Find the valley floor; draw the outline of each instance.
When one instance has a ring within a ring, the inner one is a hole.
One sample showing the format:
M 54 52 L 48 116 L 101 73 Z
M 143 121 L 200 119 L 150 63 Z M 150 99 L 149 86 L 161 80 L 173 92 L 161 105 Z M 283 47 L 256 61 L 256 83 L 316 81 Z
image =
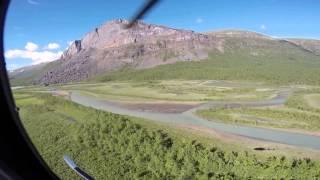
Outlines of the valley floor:
M 105 134 L 96 134 L 89 127 L 87 137 L 77 138 L 79 131 L 57 131 L 55 141 L 65 141 L 60 139 L 63 133 L 78 145 L 74 147 L 63 146 L 55 148 L 51 151 L 52 145 L 42 143 L 47 137 L 38 138 L 37 132 L 33 132 L 36 125 L 29 113 L 38 111 L 36 107 L 42 105 L 44 109 L 40 108 L 48 117 L 54 114 L 58 119 L 62 119 L 65 128 L 76 126 L 85 127 L 90 122 L 90 127 L 100 127 L 108 126 L 109 120 L 99 125 L 95 124 L 98 120 L 92 117 L 91 109 L 80 106 L 61 99 L 61 97 L 80 103 L 79 97 L 97 99 L 95 106 L 87 104 L 89 106 L 110 111 L 116 113 L 139 117 L 139 118 L 130 117 L 128 120 L 141 125 L 149 131 L 157 129 L 173 135 L 179 142 L 186 137 L 202 142 L 205 149 L 211 145 L 220 148 L 224 153 L 233 150 L 237 152 L 245 152 L 259 156 L 257 160 L 270 159 L 273 155 L 276 159 L 282 155 L 290 159 L 306 157 L 316 160 L 320 153 L 314 145 L 307 148 L 302 145 L 292 144 L 293 146 L 264 141 L 269 139 L 257 138 L 253 139 L 243 136 L 246 134 L 228 133 L 225 128 L 221 131 L 204 125 L 214 123 L 223 124 L 230 129 L 236 129 L 242 126 L 249 128 L 265 127 L 267 132 L 275 132 L 274 137 L 280 128 L 282 132 L 295 135 L 291 138 L 313 138 L 311 145 L 320 141 L 319 132 L 320 112 L 318 101 L 320 94 L 320 87 L 304 86 L 273 86 L 260 83 L 233 81 L 218 81 L 210 80 L 195 81 L 172 80 L 166 81 L 132 82 L 133 81 L 84 84 L 86 83 L 46 87 L 25 87 L 14 90 L 17 103 L 22 109 L 21 115 L 27 129 L 38 148 L 48 156 L 51 152 L 56 156 L 50 160 L 52 165 L 57 161 L 60 165 L 54 165 L 60 175 L 63 166 L 60 161 L 57 152 L 61 154 L 71 152 L 74 158 L 81 160 L 83 167 L 91 168 L 85 162 L 89 163 L 88 159 L 85 160 L 74 154 L 72 148 L 79 149 L 88 137 L 87 148 L 94 144 L 104 147 L 105 139 L 101 140 Z M 200 116 L 206 119 L 204 123 L 197 124 L 193 123 L 174 123 L 176 114 L 182 114 L 191 121 L 190 117 Z M 44 120 L 40 112 L 37 122 L 42 118 L 41 124 L 54 129 L 61 121 Z M 244 174 L 231 170 L 233 175 L 237 177 L 258 177 L 258 174 Z M 260 173 L 270 177 L 280 176 L 269 174 L 266 167 L 261 169 Z M 141 174 L 151 176 L 158 174 L 149 170 Z M 41 94 L 45 92 L 49 92 L 58 97 L 55 98 Z M 162 119 L 161 124 L 157 121 L 147 121 L 142 119 Z M 208 172 L 201 171 L 202 175 L 209 176 Z M 235 164 L 229 165 L 231 169 L 236 168 Z M 88 103 L 90 99 L 81 99 Z M 44 131 L 50 130 L 41 126 Z M 104 153 L 97 150 L 93 153 Z M 146 157 L 140 157 L 147 162 Z M 186 169 L 180 166 L 180 171 Z M 295 139 L 288 142 L 299 141 Z M 259 149 L 264 151 L 257 151 L 253 149 Z M 66 173 L 61 173 L 64 178 Z M 98 114 L 104 114 L 97 110 Z M 236 132 L 242 132 L 241 128 Z M 301 170 L 304 174 L 307 170 Z M 38 98 L 43 95 L 45 98 Z M 117 139 L 116 143 L 121 143 Z M 93 170 L 93 174 L 98 173 Z M 145 114 L 149 116 L 140 116 Z M 113 130 L 104 133 L 112 132 Z
M 125 81 L 102 83 L 97 83 L 85 84 L 87 83 L 65 85 L 47 88 L 37 88 L 33 87 L 23 89 L 26 91 L 54 91 L 77 92 L 83 95 L 97 98 L 101 100 L 105 100 L 116 107 L 136 111 L 162 113 L 181 113 L 195 109 L 197 110 L 196 114 L 209 120 L 218 121 L 226 123 L 275 128 L 280 128 L 300 132 L 307 132 L 313 134 L 318 134 L 320 127 L 319 119 L 320 115 L 320 87 L 314 86 L 272 86 L 261 83 L 257 83 L 241 81 L 220 81 L 214 80 L 200 81 L 171 80 L 169 81 L 153 81 L 143 82 Z M 201 106 L 205 106 L 209 108 L 197 108 Z M 213 104 L 209 106 L 205 104 Z M 65 95 L 70 96 L 70 94 Z

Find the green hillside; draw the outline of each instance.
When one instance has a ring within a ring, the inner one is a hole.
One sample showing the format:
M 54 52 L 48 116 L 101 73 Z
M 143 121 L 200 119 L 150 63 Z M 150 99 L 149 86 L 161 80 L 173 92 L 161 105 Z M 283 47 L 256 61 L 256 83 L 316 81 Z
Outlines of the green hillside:
M 284 40 L 272 40 L 260 38 L 233 38 L 225 38 L 224 52 L 211 52 L 208 59 L 202 61 L 180 62 L 173 64 L 163 65 L 148 69 L 139 70 L 135 70 L 131 68 L 126 68 L 116 72 L 106 74 L 94 79 L 99 81 L 122 80 L 144 80 L 187 79 L 185 80 L 204 79 L 235 80 L 242 80 L 263 81 L 268 83 L 281 84 L 311 84 L 315 85 L 320 83 L 320 56 Z

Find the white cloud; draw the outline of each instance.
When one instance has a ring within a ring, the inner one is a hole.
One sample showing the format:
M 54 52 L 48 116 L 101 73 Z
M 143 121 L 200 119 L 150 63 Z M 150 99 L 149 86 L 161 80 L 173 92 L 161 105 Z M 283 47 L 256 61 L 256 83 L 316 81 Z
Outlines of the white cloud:
M 260 26 L 261 31 L 262 30 L 266 30 L 267 29 L 266 25 L 262 24 Z
M 57 43 L 49 43 L 44 49 L 52 50 L 57 49 L 61 48 L 59 47 L 61 46 Z
M 25 44 L 25 49 L 29 51 L 34 51 L 38 49 L 38 45 L 32 42 L 27 42 L 26 46 Z
M 38 5 L 39 3 L 37 1 L 31 0 L 27 0 L 28 3 L 34 5 Z
M 28 42 L 25 47 L 25 49 L 11 49 L 6 51 L 5 54 L 5 58 L 10 59 L 18 58 L 31 59 L 33 65 L 45 62 L 48 62 L 59 59 L 63 52 L 61 51 L 56 52 L 47 50 L 41 51 L 35 51 L 39 48 L 38 47 L 36 44 L 29 42 Z
M 197 18 L 196 21 L 196 23 L 200 24 L 204 22 L 205 21 L 201 18 Z

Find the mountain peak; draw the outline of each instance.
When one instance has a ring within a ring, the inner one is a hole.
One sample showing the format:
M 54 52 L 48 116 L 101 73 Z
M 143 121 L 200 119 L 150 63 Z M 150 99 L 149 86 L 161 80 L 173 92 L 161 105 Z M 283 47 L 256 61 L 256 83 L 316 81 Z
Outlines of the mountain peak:
M 137 21 L 130 29 L 124 28 L 124 25 L 130 23 L 126 20 L 121 19 L 117 19 L 108 22 L 94 29 L 90 32 L 84 35 L 83 39 L 74 41 L 62 55 L 60 68 L 54 69 L 41 78 L 40 82 L 51 83 L 62 83 L 72 81 L 76 81 L 88 78 L 92 75 L 118 69 L 124 66 L 128 66 L 136 68 L 147 68 L 156 66 L 162 64 L 174 63 L 180 61 L 202 60 L 208 58 L 208 52 L 213 50 L 222 51 L 222 43 L 220 39 L 216 39 L 207 35 L 188 30 L 175 29 L 159 25 L 145 23 L 141 21 Z
M 198 35 L 192 31 L 188 30 L 183 30 L 175 29 L 159 25 L 149 24 L 145 23 L 142 21 L 137 21 L 131 28 L 127 29 L 123 27 L 130 22 L 123 19 L 115 19 L 104 24 L 96 28 L 92 31 L 86 34 L 81 40 L 77 40 L 72 43 L 66 51 L 62 54 L 62 59 L 67 59 L 74 55 L 83 50 L 94 49 L 102 49 L 115 48 L 125 46 L 130 44 L 149 43 L 155 44 L 164 39 L 174 41 L 179 41 L 190 40 L 196 38 L 196 36 L 206 36 L 204 35 Z

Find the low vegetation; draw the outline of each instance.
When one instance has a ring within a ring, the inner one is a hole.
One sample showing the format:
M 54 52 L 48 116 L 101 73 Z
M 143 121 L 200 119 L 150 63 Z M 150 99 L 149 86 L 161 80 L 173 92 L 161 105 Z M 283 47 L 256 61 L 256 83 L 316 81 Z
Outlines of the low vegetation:
M 254 83 L 214 81 L 199 81 L 201 80 L 194 81 L 172 80 L 163 81 L 157 80 L 159 81 L 151 81 L 141 82 L 131 81 L 111 82 L 105 83 L 83 84 L 59 86 L 60 89 L 69 90 L 80 90 L 87 93 L 93 94 L 100 97 L 114 100 L 141 101 L 155 101 L 159 100 L 172 101 L 201 101 L 218 100 L 222 101 L 239 100 L 249 100 L 266 98 L 275 93 L 276 89 L 268 89 L 263 91 L 259 91 L 260 84 Z
M 316 106 L 315 106 L 311 103 L 310 105 L 310 100 L 305 98 L 307 97 L 306 96 L 312 95 L 316 94 L 316 95 L 320 94 L 320 89 L 316 88 L 317 89 L 312 89 L 299 91 L 290 97 L 286 103 L 286 107 L 287 105 L 288 107 L 311 112 L 320 113 L 320 108 Z M 316 98 L 312 99 L 313 100 L 317 100 Z
M 311 131 L 318 132 L 320 131 L 320 110 L 316 103 L 320 92 L 318 88 L 312 87 L 314 88 L 307 88 L 303 90 L 299 90 L 292 94 L 285 103 L 283 107 L 250 108 L 246 107 L 238 108 L 225 108 L 223 107 L 214 109 L 202 110 L 197 112 L 197 114 L 209 120 L 222 121 L 227 123 L 242 124 L 258 126 L 271 127 L 291 129 Z
M 252 125 L 259 126 L 264 126 L 281 128 L 298 129 L 312 131 L 320 131 L 320 114 L 310 114 L 305 112 L 297 111 L 289 109 L 281 108 L 240 108 L 236 109 L 224 108 L 218 108 L 216 109 L 212 109 L 199 111 L 198 114 L 203 117 L 210 120 L 221 121 L 229 123 L 242 124 Z
M 221 148 L 215 145 L 214 141 L 208 142 L 194 136 L 188 136 L 174 132 L 171 128 L 160 128 L 155 124 L 143 120 L 96 110 L 75 104 L 62 98 L 44 94 L 25 93 L 21 91 L 14 94 L 20 110 L 20 115 L 27 131 L 33 142 L 42 156 L 51 168 L 63 179 L 76 179 L 77 177 L 65 164 L 62 159 L 63 154 L 69 154 L 79 166 L 98 179 L 265 179 L 312 179 L 320 178 L 320 163 L 309 158 L 299 159 L 293 159 L 283 156 L 260 157 L 247 152 Z

